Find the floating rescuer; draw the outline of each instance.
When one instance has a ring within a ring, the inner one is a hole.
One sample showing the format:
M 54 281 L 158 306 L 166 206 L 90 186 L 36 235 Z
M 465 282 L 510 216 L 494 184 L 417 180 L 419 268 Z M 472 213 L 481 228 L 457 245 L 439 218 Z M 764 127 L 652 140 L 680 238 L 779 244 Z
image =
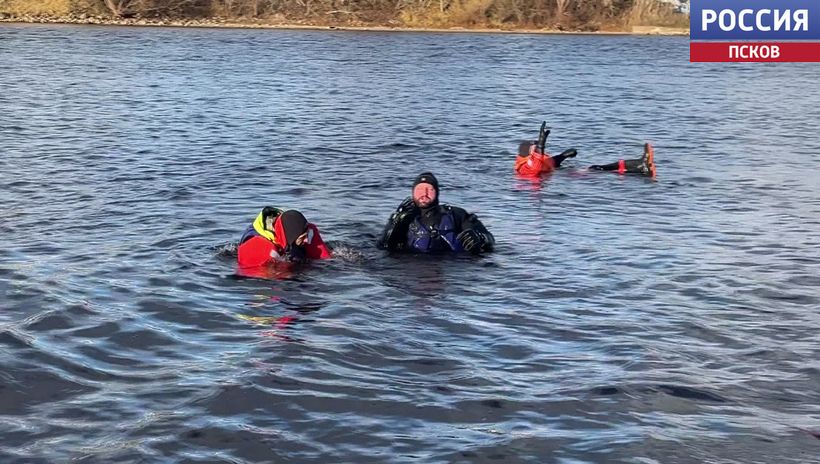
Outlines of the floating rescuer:
M 557 155 L 551 156 L 545 151 L 546 140 L 551 131 L 546 126 L 546 122 L 543 122 L 540 131 L 538 141 L 524 141 L 519 144 L 518 154 L 514 164 L 514 169 L 517 174 L 526 177 L 534 177 L 544 174 L 550 173 L 559 167 L 564 160 L 577 156 L 577 150 L 573 148 L 568 149 Z

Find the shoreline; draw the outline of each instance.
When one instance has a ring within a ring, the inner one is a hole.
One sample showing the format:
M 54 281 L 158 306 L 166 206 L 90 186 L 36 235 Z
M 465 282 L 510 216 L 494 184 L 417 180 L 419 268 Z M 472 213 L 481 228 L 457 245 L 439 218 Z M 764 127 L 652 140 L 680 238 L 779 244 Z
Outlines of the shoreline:
M 148 19 L 142 18 L 114 19 L 96 16 L 81 16 L 75 17 L 55 17 L 33 16 L 14 17 L 10 16 L 0 17 L 0 24 L 49 24 L 142 27 L 170 27 L 203 28 L 308 30 L 367 32 L 441 33 L 484 33 L 507 34 L 581 35 L 619 35 L 689 36 L 689 29 L 658 26 L 633 26 L 628 29 L 587 31 L 577 30 L 514 28 L 498 28 L 482 27 L 478 28 L 460 27 L 439 28 L 372 25 L 329 25 L 306 23 L 247 21 L 247 22 L 215 18 L 207 19 Z

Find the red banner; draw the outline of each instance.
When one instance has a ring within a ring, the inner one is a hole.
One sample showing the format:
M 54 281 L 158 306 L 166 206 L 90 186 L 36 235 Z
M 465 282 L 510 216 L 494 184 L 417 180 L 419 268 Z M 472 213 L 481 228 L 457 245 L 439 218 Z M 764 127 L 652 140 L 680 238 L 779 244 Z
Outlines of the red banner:
M 690 62 L 820 62 L 820 42 L 690 42 Z

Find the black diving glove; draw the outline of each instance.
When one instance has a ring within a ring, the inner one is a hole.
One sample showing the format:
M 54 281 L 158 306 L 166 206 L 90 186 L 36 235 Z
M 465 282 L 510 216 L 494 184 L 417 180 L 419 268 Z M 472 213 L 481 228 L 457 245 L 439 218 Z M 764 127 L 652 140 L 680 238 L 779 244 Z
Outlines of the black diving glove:
M 485 234 L 469 229 L 461 232 L 456 238 L 464 250 L 473 254 L 477 254 L 482 251 L 487 241 Z
M 395 223 L 403 222 L 406 218 L 410 216 L 414 216 L 418 212 L 418 208 L 412 198 L 413 197 L 407 197 L 399 206 L 396 211 L 390 219 Z
M 412 197 L 407 197 L 399 206 L 396 211 L 397 213 L 401 213 L 414 211 L 417 207 Z

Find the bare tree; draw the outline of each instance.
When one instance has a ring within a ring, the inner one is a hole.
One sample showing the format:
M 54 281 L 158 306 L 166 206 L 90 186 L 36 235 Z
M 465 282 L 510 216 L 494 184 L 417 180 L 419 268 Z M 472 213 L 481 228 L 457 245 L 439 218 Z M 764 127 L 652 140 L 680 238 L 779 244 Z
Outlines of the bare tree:
M 565 15 L 568 4 L 569 6 L 570 0 L 557 0 L 555 1 L 556 5 L 555 16 L 556 16 L 560 19 L 561 18 Z
M 115 17 L 120 17 L 128 13 L 128 8 L 133 2 L 133 0 L 104 0 L 105 5 L 111 12 Z

